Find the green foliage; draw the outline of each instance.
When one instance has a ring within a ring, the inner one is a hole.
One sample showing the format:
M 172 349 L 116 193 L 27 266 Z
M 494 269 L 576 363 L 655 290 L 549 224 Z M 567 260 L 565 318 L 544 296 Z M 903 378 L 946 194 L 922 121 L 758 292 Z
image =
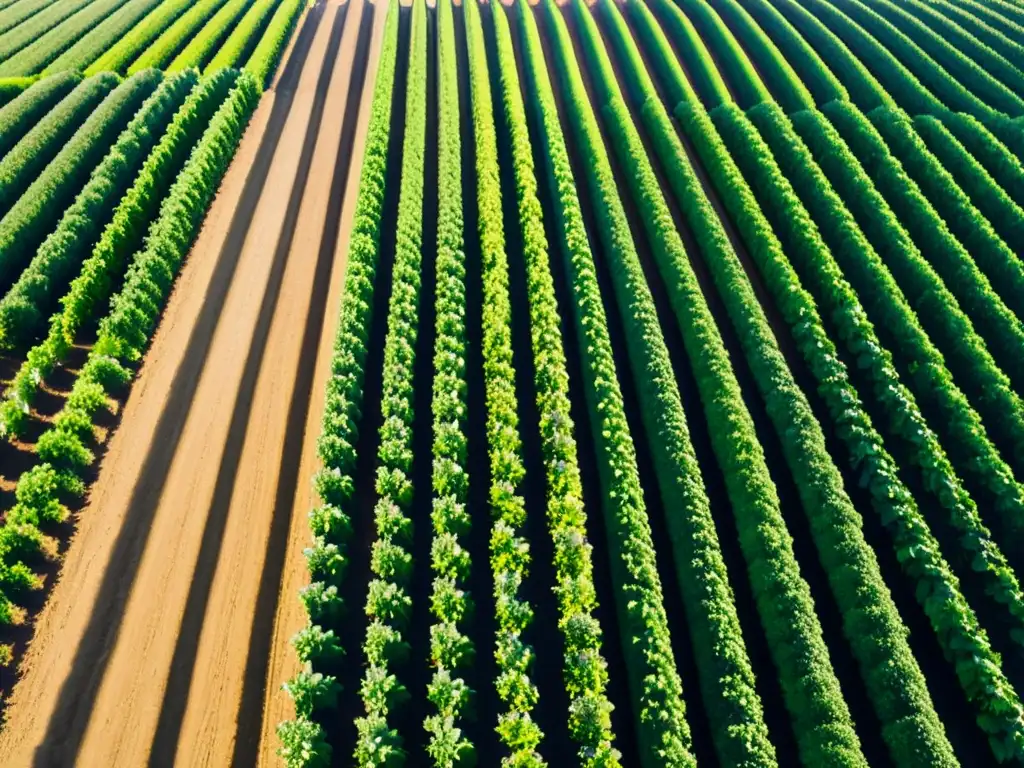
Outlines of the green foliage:
M 237 17 L 252 4 L 252 0 L 228 0 L 189 42 L 167 67 L 167 71 L 172 72 L 193 67 L 201 68 L 213 56 L 215 51 L 231 30 Z
M 226 0 L 197 0 L 186 11 L 174 20 L 132 63 L 128 70 L 129 74 L 151 67 L 166 67 L 182 49 L 186 46 L 196 33 L 217 10 L 223 6 Z
M 166 79 L 142 106 L 94 171 L 73 204 L 66 209 L 56 228 L 41 245 L 36 255 L 0 302 L 0 348 L 10 349 L 24 345 L 36 333 L 51 309 L 58 292 L 62 292 L 80 267 L 106 223 L 111 219 L 115 209 L 178 108 L 198 79 L 193 72 Z
M 277 6 L 278 0 L 272 0 L 268 2 L 253 2 L 247 11 L 218 50 L 216 54 L 205 70 L 208 73 L 224 67 L 240 67 L 242 63 L 252 52 Z
M 0 69 L 15 66 L 20 51 L 75 14 L 87 8 L 93 0 L 61 0 L 61 2 L 51 2 L 43 9 L 27 18 L 21 23 L 0 35 Z
M 704 40 L 691 21 L 672 0 L 649 0 L 678 49 L 687 71 L 694 80 L 693 85 L 703 101 L 710 106 L 732 102 L 733 98 Z M 627 6 L 637 15 L 650 16 L 646 3 L 641 0 L 631 0 Z M 674 51 L 670 47 L 659 48 L 657 55 L 663 61 L 678 64 Z M 684 96 L 677 94 L 673 99 L 682 100 Z
M 587 51 L 609 133 L 640 216 L 677 321 L 708 419 L 713 447 L 723 472 L 734 510 L 744 518 L 736 520 L 757 605 L 801 753 L 808 765 L 866 765 L 853 724 L 830 661 L 808 587 L 799 569 L 750 414 L 745 405 L 726 350 L 625 101 L 596 28 L 582 1 L 576 4 L 582 29 L 583 48 Z M 806 509 L 829 519 L 854 514 L 835 468 L 824 449 L 824 438 L 805 400 L 794 382 L 725 233 L 689 162 L 660 100 L 648 97 L 640 111 L 659 151 L 672 159 L 668 175 L 676 196 L 685 202 L 683 212 L 727 308 L 781 441 Z M 626 68 L 650 95 L 654 91 L 635 49 Z
M 41 80 L 28 87 L 33 81 L 29 78 L 18 78 L 13 80 L 25 81 L 18 90 L 18 95 L 0 108 L 0 159 L 16 145 L 34 125 L 75 87 L 81 82 L 81 75 L 69 72 Z M 0 93 L 5 89 L 0 82 Z M 0 102 L 6 101 L 0 95 Z
M 4 33 L 21 23 L 52 2 L 52 0 L 18 0 L 14 2 L 7 2 L 0 12 L 0 34 Z
M 541 415 L 541 447 L 547 481 L 547 520 L 554 546 L 555 592 L 558 597 L 560 627 L 565 638 L 563 678 L 572 711 L 578 710 L 582 716 L 569 719 L 569 734 L 579 746 L 578 757 L 582 766 L 619 766 L 620 754 L 614 749 L 610 715 L 612 707 L 605 690 L 608 682 L 607 664 L 601 651 L 602 631 L 593 614 L 597 602 L 593 578 L 592 548 L 586 540 L 587 520 L 569 396 L 567 364 L 564 352 L 554 281 L 548 261 L 549 244 L 546 237 L 523 96 L 517 72 L 513 42 L 504 10 L 495 4 L 493 14 L 504 117 L 515 180 L 526 277 L 538 411 Z
M 735 0 L 710 0 L 710 5 L 715 8 L 726 24 L 733 30 L 743 45 L 773 94 L 786 111 L 813 108 L 815 104 L 812 95 L 773 41 L 743 7 Z
M 800 33 L 783 14 L 767 0 L 745 0 L 741 6 L 760 26 L 784 55 L 812 95 L 815 103 L 820 104 L 836 99 L 849 99 L 848 92 L 819 53 Z
M 79 191 L 143 102 L 152 94 L 162 80 L 162 74 L 154 69 L 129 78 L 107 96 L 63 146 L 54 158 L 28 187 L 0 221 L 0 286 L 8 286 L 13 282 Z
M 949 360 L 952 373 L 985 420 L 986 428 L 997 440 L 1013 449 L 1007 461 L 1018 471 L 1024 468 L 1024 406 L 1006 374 L 998 367 L 984 340 L 975 331 L 969 317 L 937 272 L 939 267 L 962 298 L 970 300 L 964 306 L 982 321 L 989 318 L 978 314 L 979 309 L 997 310 L 996 297 L 978 274 L 970 255 L 958 243 L 888 149 L 885 141 L 869 120 L 853 108 L 834 102 L 823 109 L 856 156 L 855 168 L 870 177 L 868 193 L 847 201 L 866 235 L 896 279 L 932 339 Z M 988 336 L 1003 365 L 1013 364 L 1009 369 L 1015 381 L 1024 381 L 1019 368 L 1024 362 L 1019 357 L 1019 347 L 1011 337 L 991 333 L 992 323 L 987 321 Z M 1013 350 L 1018 349 L 1018 359 L 1013 359 Z
M 104 74 L 81 82 L 51 110 L 0 159 L 0 218 L 5 215 L 44 168 L 51 161 L 97 106 L 119 83 L 118 76 L 111 74 Z
M 303 0 L 281 0 L 263 35 L 243 67 L 253 74 L 262 87 L 268 87 L 272 81 L 277 65 L 305 4 Z
M 277 726 L 277 734 L 281 744 L 277 754 L 283 759 L 286 768 L 330 768 L 332 749 L 326 741 L 324 732 L 319 724 L 303 717 L 299 717 L 295 720 L 283 722 Z
M 43 72 L 43 75 L 71 70 L 76 71 L 84 70 L 114 45 L 125 37 L 145 15 L 149 14 L 162 0 L 130 0 L 123 3 L 111 14 L 84 35 L 84 28 L 77 30 L 79 37 L 75 38 L 72 45 L 50 62 Z
M 983 123 L 973 116 L 960 113 L 947 112 L 939 116 L 943 124 L 964 146 L 1013 200 L 1024 210 L 1024 165 Z
M 107 71 L 124 72 L 128 65 L 192 5 L 191 0 L 163 0 L 160 4 L 97 59 L 85 71 L 86 76 Z

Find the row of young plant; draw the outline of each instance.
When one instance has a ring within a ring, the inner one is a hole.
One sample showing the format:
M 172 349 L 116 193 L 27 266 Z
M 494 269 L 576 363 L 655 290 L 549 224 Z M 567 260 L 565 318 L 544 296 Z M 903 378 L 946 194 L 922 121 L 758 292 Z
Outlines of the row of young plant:
M 752 63 L 776 99 L 789 111 L 813 108 L 815 104 L 814 98 L 793 67 L 782 54 L 776 44 L 736 0 L 711 0 L 710 4 L 734 33 L 745 48 Z
M 937 116 L 943 125 L 959 140 L 973 157 L 982 164 L 997 183 L 1014 201 L 1017 205 L 1024 209 L 1024 166 L 1021 159 L 1008 149 L 983 123 L 973 116 L 962 113 L 947 112 Z
M 56 52 L 42 71 L 43 75 L 68 71 L 82 71 L 119 40 L 146 15 L 158 5 L 161 0 L 129 0 L 91 29 L 80 36 L 65 50 L 61 53 Z
M 645 0 L 629 3 L 630 7 L 638 6 L 647 9 L 647 1 L 651 4 L 670 33 L 681 59 L 687 62 L 687 70 L 693 80 L 692 85 L 707 104 L 714 105 L 731 102 L 732 96 L 703 38 L 690 20 L 675 3 L 668 0 Z
M 895 762 L 910 765 L 957 765 L 931 701 L 924 678 L 906 640 L 905 629 L 881 575 L 875 556 L 862 534 L 860 517 L 842 488 L 842 480 L 827 453 L 822 433 L 775 343 L 775 339 L 738 259 L 729 251 L 724 231 L 714 241 L 705 236 L 703 253 L 724 298 L 783 445 L 789 466 L 799 485 L 816 545 L 844 622 L 844 631 L 857 659 Z M 785 317 L 832 413 L 841 418 L 840 433 L 855 455 L 880 443 L 861 407 L 818 317 L 814 302 L 802 288 L 768 222 L 704 109 L 696 102 L 679 103 L 675 112 Z M 608 6 L 609 27 L 635 88 L 645 102 L 641 112 L 656 149 L 671 174 L 677 197 L 696 200 L 704 194 L 692 170 L 685 164 L 685 152 L 623 22 L 615 17 L 614 7 Z M 889 466 L 857 467 L 871 475 L 883 516 L 897 505 L 913 508 L 909 493 L 893 494 L 895 472 L 890 460 Z M 695 230 L 718 230 L 714 212 L 706 202 L 703 217 L 691 216 Z M 658 39 L 663 33 L 652 24 L 642 31 L 647 39 Z M 723 105 L 715 113 L 743 116 L 735 105 Z M 662 80 L 673 74 L 662 67 Z
M 983 15 L 985 10 L 982 6 L 982 13 L 977 13 L 969 6 L 945 2 L 936 5 L 918 0 L 914 0 L 906 6 L 917 17 L 965 51 L 977 50 L 975 41 L 992 50 L 1009 62 L 1024 61 L 1024 36 L 1015 40 L 1002 31 L 990 25 Z
M 262 35 L 249 58 L 244 62 L 244 69 L 252 73 L 264 89 L 269 86 L 288 41 L 306 4 L 304 0 L 281 0 Z
M 652 248 L 653 258 L 667 290 L 709 422 L 711 439 L 737 519 L 741 546 L 748 563 L 754 596 L 801 755 L 808 764 L 866 765 L 850 714 L 831 663 L 809 588 L 800 571 L 750 413 L 745 404 L 723 340 L 693 270 L 654 171 L 619 90 L 599 32 L 584 3 L 576 3 L 584 47 L 587 51 L 612 144 L 625 171 L 626 181 Z M 824 448 L 824 439 L 789 371 L 731 248 L 727 237 L 673 130 L 675 144 L 662 147 L 674 156 L 668 175 L 678 197 L 685 200 L 683 212 L 733 321 L 769 414 L 775 424 L 806 509 L 826 517 L 854 514 L 839 477 Z M 659 107 L 664 121 L 669 120 L 659 101 L 647 99 L 640 112 L 654 125 Z M 670 141 L 667 131 L 653 134 L 655 146 Z M 638 54 L 633 60 L 646 79 Z M 632 62 L 624 68 L 637 74 Z M 604 5 L 609 16 L 616 9 Z
M 13 283 L 71 202 L 136 112 L 162 81 L 162 73 L 156 70 L 147 70 L 127 79 L 107 95 L 28 187 L 0 220 L 0 291 Z
M 7 103 L 0 110 L 0 159 L 22 139 L 37 123 L 81 82 L 82 78 L 80 74 L 68 72 L 40 80 L 28 87 Z
M 137 250 L 164 197 L 214 113 L 227 95 L 239 74 L 237 70 L 224 70 L 203 79 L 191 92 L 148 157 L 131 186 L 118 203 L 116 210 L 94 245 L 90 239 L 85 247 L 92 249 L 61 301 L 62 308 L 50 318 L 49 331 L 45 339 L 30 350 L 11 382 L 0 405 L 0 434 L 9 439 L 22 436 L 34 400 L 44 380 L 64 358 L 82 327 L 92 321 L 106 301 L 123 273 L 128 257 Z M 53 238 L 54 253 L 67 241 L 69 248 L 79 248 L 83 241 L 78 239 Z M 67 220 L 67 227 L 78 224 L 77 218 Z
M 938 190 L 949 203 L 949 212 L 961 211 L 970 218 L 965 223 L 950 219 L 950 213 L 944 213 L 944 218 L 950 226 L 962 225 L 970 232 L 984 233 L 986 241 L 998 236 L 1002 240 L 993 247 L 1000 252 L 1003 246 L 1009 246 L 1017 254 L 1004 263 L 993 265 L 997 277 L 992 277 L 999 289 L 1015 285 L 1017 293 L 1001 292 L 1004 300 L 1009 303 L 1018 317 L 1024 317 L 1024 286 L 1020 283 L 1021 265 L 1018 257 L 1024 256 L 1024 211 L 996 181 L 987 169 L 943 123 L 940 119 L 929 115 L 914 117 L 914 127 L 942 171 L 935 181 Z M 986 221 L 976 219 L 969 206 L 975 206 Z
M 278 724 L 279 753 L 289 768 L 329 765 L 332 750 L 315 715 L 333 708 L 336 679 L 330 672 L 337 659 L 339 647 L 333 628 L 341 622 L 345 608 L 339 593 L 347 564 L 346 548 L 351 534 L 351 519 L 346 509 L 353 493 L 357 441 L 362 409 L 380 244 L 389 149 L 399 27 L 399 3 L 389 3 L 368 125 L 358 193 L 349 243 L 345 279 L 317 449 L 322 466 L 314 478 L 314 487 L 321 504 L 308 513 L 312 543 L 304 550 L 311 581 L 299 594 L 310 621 L 292 640 L 304 668 L 284 686 L 295 702 L 295 718 Z
M 20 51 L 74 14 L 86 7 L 93 0 L 68 0 L 64 2 L 50 2 L 47 6 L 23 21 L 0 36 L 0 65 L 13 63 Z
M 380 438 L 375 487 L 377 499 L 374 509 L 376 536 L 371 548 L 370 578 L 365 608 L 368 621 L 362 656 L 366 663 L 360 691 L 366 715 L 356 719 L 357 737 L 353 755 L 355 764 L 364 768 L 382 765 L 399 765 L 404 762 L 403 737 L 388 719 L 411 696 L 395 673 L 406 662 L 411 648 L 406 638 L 412 607 L 409 589 L 414 567 L 410 547 L 414 522 L 409 515 L 415 490 L 412 484 L 415 352 L 418 334 L 423 242 L 423 215 L 427 105 L 427 24 L 425 0 L 416 0 L 413 5 L 405 102 L 401 176 L 396 226 L 396 240 L 383 359 Z M 432 632 L 431 653 L 449 660 L 465 652 L 466 638 L 459 633 L 447 635 Z M 447 569 L 468 570 L 468 553 L 460 547 L 432 547 L 431 558 Z
M 1004 478 L 1011 476 L 1009 466 L 1019 470 L 1023 455 L 1020 451 L 1021 422 L 1024 410 L 1005 373 L 1000 370 L 970 322 L 917 247 L 858 160 L 876 161 L 873 168 L 884 174 L 900 170 L 884 152 L 884 143 L 867 118 L 853 107 L 832 102 L 822 109 L 843 140 L 833 157 L 818 157 L 819 152 L 826 152 L 832 144 L 823 142 L 810 145 L 833 187 L 843 191 L 844 200 L 874 250 L 879 255 L 902 297 L 914 308 L 916 325 L 929 333 L 931 340 L 950 360 L 949 369 L 975 409 L 985 418 L 984 427 L 976 415 L 965 417 L 974 424 L 970 441 L 956 440 L 958 450 L 969 449 L 975 454 L 974 470 L 992 468 L 1002 478 L 989 477 L 986 485 L 1005 502 L 997 508 L 1004 534 L 1019 539 L 1022 516 L 1016 500 L 1021 492 L 1015 483 L 1008 487 Z M 1003 461 L 988 440 L 986 431 L 1006 441 L 1014 450 Z M 892 177 L 875 175 L 883 184 Z M 892 300 L 891 291 L 878 297 Z M 945 391 L 932 394 L 942 399 Z M 1013 552 L 1020 547 L 1006 547 Z
M 502 6 L 495 4 L 492 11 L 505 124 L 514 174 L 528 297 L 537 409 L 541 416 L 541 447 L 547 483 L 546 509 L 548 526 L 554 546 L 555 586 L 559 611 L 558 623 L 564 637 L 563 680 L 569 699 L 569 735 L 578 745 L 579 764 L 591 768 L 620 766 L 620 756 L 615 748 L 610 714 L 613 708 L 606 692 L 608 681 L 607 663 L 602 653 L 603 633 L 594 613 L 598 601 L 593 580 L 592 546 L 587 540 L 587 518 L 569 394 L 569 380 L 554 282 L 548 258 L 549 246 L 545 230 L 526 112 L 509 24 Z
M 216 50 L 232 30 L 239 16 L 253 4 L 251 0 L 228 0 L 220 8 L 189 41 L 187 45 L 177 54 L 167 67 L 168 71 L 173 72 L 192 67 L 202 68 L 210 59 Z
M 0 13 L 0 35 L 26 20 L 52 2 L 52 0 L 6 0 Z
M 132 364 L 139 359 L 149 339 L 182 259 L 186 256 L 260 93 L 251 77 L 243 76 L 214 116 L 166 199 L 148 234 L 144 248 L 135 254 L 124 288 L 113 300 L 110 314 L 101 321 L 97 339 L 63 407 L 50 428 L 37 440 L 37 453 L 42 462 L 20 476 L 16 490 L 17 504 L 8 512 L 0 532 L 0 598 L 2 618 L 11 618 L 11 599 L 17 599 L 19 591 L 11 589 L 10 578 L 21 579 L 17 589 L 31 587 L 25 581 L 32 563 L 44 552 L 47 543 L 38 526 L 62 519 L 66 512 L 60 502 L 68 496 L 84 494 L 84 470 L 95 460 L 89 445 L 93 438 L 93 418 L 108 405 L 108 397 L 126 386 L 133 376 Z
M 547 765 L 537 750 L 545 735 L 531 716 L 540 695 L 532 677 L 536 651 L 522 638 L 533 618 L 533 607 L 520 593 L 531 563 L 530 544 L 522 535 L 527 513 L 520 485 L 525 476 L 519 427 L 511 335 L 511 303 L 509 289 L 509 267 L 506 253 L 496 128 L 483 28 L 476 2 L 463 4 L 468 59 L 477 184 L 478 230 L 483 289 L 482 340 L 485 397 L 487 416 L 486 429 L 491 473 L 489 499 L 492 522 L 490 549 L 497 626 L 495 652 L 498 671 L 497 692 L 505 711 L 500 713 L 496 731 L 508 752 L 511 765 L 536 766 Z
M 0 301 L 0 349 L 19 349 L 35 337 L 57 298 L 76 274 L 131 183 L 175 114 L 199 78 L 193 71 L 166 78 L 144 103 L 91 174 L 88 181 L 43 242 L 30 262 Z M 46 212 L 51 223 L 57 211 L 51 204 Z M 0 264 L 4 263 L 5 251 L 0 248 Z
M 580 343 L 589 343 L 583 355 L 587 399 L 596 441 L 616 610 L 642 767 L 695 765 L 680 678 L 672 644 L 652 534 L 637 465 L 635 449 L 626 417 L 604 322 L 598 328 L 596 319 L 604 320 L 595 267 L 581 229 L 568 250 L 570 284 L 587 302 L 577 308 L 577 322 L 582 326 Z M 645 280 L 595 114 L 591 106 L 566 23 L 555 1 L 544 3 L 547 36 L 553 52 L 552 70 L 559 73 L 560 87 L 592 206 L 596 212 L 597 236 L 606 255 L 617 304 L 626 332 L 629 362 L 644 400 L 641 410 L 653 447 L 672 448 L 681 478 L 659 473 L 659 481 L 672 484 L 672 491 L 685 490 L 678 500 L 667 495 L 669 521 L 693 511 L 700 516 L 703 488 L 693 474 L 695 466 L 672 372 L 652 297 Z M 739 714 L 752 716 L 740 723 L 735 735 L 751 741 L 750 750 L 770 758 L 772 751 L 758 717 L 759 705 L 751 699 Z M 737 685 L 748 683 L 740 647 L 722 650 L 740 676 Z M 702 562 L 693 566 L 717 570 L 711 550 Z M 562 209 L 577 220 L 577 201 Z M 659 465 L 665 470 L 663 454 L 659 454 Z M 590 350 L 591 339 L 602 345 Z
M 629 360 L 637 386 L 641 412 L 653 454 L 679 584 L 687 615 L 687 627 L 696 651 L 704 706 L 711 720 L 717 753 L 723 763 L 775 765 L 775 749 L 769 740 L 725 565 L 670 359 L 651 294 L 645 282 L 594 117 L 590 111 L 573 115 L 579 140 L 586 149 L 585 158 L 594 204 L 607 212 L 597 232 L 609 253 L 621 254 L 609 264 L 628 339 Z M 587 399 L 599 451 L 599 466 L 609 468 L 602 476 L 609 529 L 616 518 L 633 519 L 642 527 L 643 503 L 632 438 L 626 417 L 593 256 L 590 250 L 573 177 L 538 39 L 527 38 L 531 75 L 542 115 L 549 184 L 557 198 L 566 267 L 574 298 L 575 316 L 587 387 Z M 626 549 L 613 540 L 609 542 L 613 563 Z M 632 644 L 631 636 L 622 637 L 624 648 Z M 531 37 L 537 30 L 526 20 Z
M 215 54 L 204 72 L 210 72 L 228 66 L 237 67 L 248 58 L 280 5 L 279 0 L 271 0 L 271 2 L 253 2 Z M 294 10 L 288 16 L 298 17 Z M 302 7 L 300 2 L 296 7 Z M 279 23 L 276 27 L 283 26 Z
M 472 596 L 466 592 L 470 566 L 469 553 L 462 543 L 473 523 L 468 511 L 466 366 L 467 348 L 466 321 L 466 259 L 464 245 L 459 90 L 454 20 L 451 0 L 443 0 L 437 5 L 438 139 L 438 210 L 437 223 L 434 373 L 432 393 L 433 437 L 432 460 L 432 568 L 434 575 L 431 596 L 431 663 L 433 671 L 426 695 L 434 708 L 423 724 L 430 736 L 427 751 L 434 765 L 442 768 L 475 762 L 475 747 L 463 734 L 462 723 L 470 711 L 472 691 L 461 676 L 472 666 L 476 652 L 471 640 L 463 631 L 474 613 Z
M 33 38 L 30 43 L 19 50 L 16 56 L 8 58 L 0 64 L 0 77 L 25 76 L 42 73 L 51 62 L 125 2 L 123 0 L 94 0 L 72 16 L 42 35 Z
M 956 533 L 953 555 L 966 577 L 979 581 L 996 604 L 1005 605 L 1007 622 L 1018 631 L 1024 628 L 1024 601 L 1018 581 L 979 517 L 975 504 L 963 487 L 938 440 L 900 378 L 858 300 L 788 178 L 802 191 L 805 203 L 812 194 L 817 202 L 808 204 L 820 216 L 841 210 L 842 202 L 824 181 L 810 154 L 779 109 L 764 104 L 746 115 L 724 112 L 715 116 L 732 154 L 753 184 L 791 256 L 867 380 L 890 433 L 907 449 L 908 460 L 922 473 L 925 488 L 945 512 L 943 523 Z M 917 504 L 899 476 L 897 466 L 863 408 L 830 341 L 816 318 L 817 334 L 808 333 L 809 318 L 818 315 L 808 295 L 806 308 L 798 306 L 799 296 L 780 287 L 773 289 L 804 353 L 820 357 L 820 363 L 812 364 L 821 392 L 835 420 L 838 435 L 847 446 L 853 466 L 865 480 L 876 513 L 891 536 L 899 565 L 915 585 L 915 594 L 930 621 L 946 657 L 954 665 L 966 692 L 983 713 L 1002 706 L 1001 692 L 991 696 L 985 691 L 1009 686 L 986 636 Z M 1007 756 L 995 738 L 992 747 L 1001 760 Z M 892 700 L 873 691 L 873 700 L 880 703 Z M 798 279 L 789 264 L 781 261 L 794 280 Z M 898 763 L 912 758 L 908 754 L 896 757 Z
M 902 184 L 880 183 L 883 193 L 893 190 L 889 197 L 894 210 L 928 255 L 929 259 L 976 325 L 1004 370 L 1018 386 L 1024 386 L 1021 355 L 1024 350 L 1024 327 L 1018 317 L 1024 317 L 1024 266 L 956 182 L 951 174 L 931 152 L 909 116 L 900 110 L 875 110 L 868 116 L 887 144 L 890 154 L 902 167 L 904 174 L 898 177 Z
M 106 73 L 82 81 L 51 110 L 44 115 L 0 160 L 0 221 L 37 177 L 84 122 L 88 116 L 120 82 L 116 74 Z
M 108 71 L 123 72 L 161 33 L 192 5 L 191 0 L 162 0 L 162 2 L 86 68 L 85 72 L 86 76 Z
M 168 26 L 161 33 L 131 64 L 126 71 L 130 74 L 150 67 L 165 68 L 187 44 L 212 15 L 224 4 L 226 0 L 198 0 Z
M 778 48 L 812 97 L 814 102 L 819 104 L 836 99 L 849 99 L 847 90 L 825 62 L 820 54 L 804 38 L 784 15 L 767 0 L 745 0 L 741 7 Z M 631 8 L 641 3 L 635 0 L 626 6 Z

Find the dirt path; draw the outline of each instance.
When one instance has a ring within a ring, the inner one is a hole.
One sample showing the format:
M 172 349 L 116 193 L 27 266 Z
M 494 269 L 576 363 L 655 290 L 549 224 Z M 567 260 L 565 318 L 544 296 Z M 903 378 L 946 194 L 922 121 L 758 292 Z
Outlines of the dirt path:
M 303 524 L 315 428 L 326 370 L 316 357 L 330 345 L 338 296 L 342 247 L 334 248 L 343 197 L 350 210 L 352 194 L 343 194 L 360 113 L 364 54 L 381 23 L 364 0 L 328 0 L 307 13 L 277 86 L 260 105 L 189 258 L 107 454 L 58 584 L 42 614 L 9 707 L 8 723 L 0 737 L 0 765 L 251 765 L 256 761 L 266 690 L 273 694 L 286 673 L 287 638 L 301 623 L 292 606 L 302 564 L 291 519 Z M 286 585 L 280 631 L 273 631 L 281 581 Z

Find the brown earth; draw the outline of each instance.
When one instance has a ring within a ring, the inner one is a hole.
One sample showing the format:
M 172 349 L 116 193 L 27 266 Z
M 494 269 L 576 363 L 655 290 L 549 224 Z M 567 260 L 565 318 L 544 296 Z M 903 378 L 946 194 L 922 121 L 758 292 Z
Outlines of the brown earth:
M 186 264 L 107 451 L 50 600 L 40 615 L 8 706 L 6 726 L 0 734 L 0 765 L 248 765 L 274 762 L 273 727 L 289 710 L 279 685 L 295 668 L 288 639 L 303 623 L 296 592 L 305 576 L 301 553 L 322 401 L 376 60 L 384 16 L 365 0 L 320 0 L 300 23 L 283 72 L 259 106 Z

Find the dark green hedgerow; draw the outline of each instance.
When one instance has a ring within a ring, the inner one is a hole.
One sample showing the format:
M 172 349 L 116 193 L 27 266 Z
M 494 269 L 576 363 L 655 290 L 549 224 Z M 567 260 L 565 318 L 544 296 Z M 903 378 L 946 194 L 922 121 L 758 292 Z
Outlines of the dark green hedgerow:
M 639 211 L 659 271 L 663 279 L 705 407 L 715 452 L 725 475 L 749 567 L 752 587 L 803 760 L 812 765 L 866 765 L 852 721 L 831 663 L 807 584 L 801 577 L 750 414 L 745 405 L 727 353 L 626 104 L 618 90 L 616 78 L 595 23 L 583 0 L 575 4 L 581 37 L 613 146 L 625 171 L 626 184 Z M 806 506 L 828 515 L 837 511 L 828 507 L 844 496 L 838 472 L 825 453 L 823 436 L 809 411 L 796 408 L 802 396 L 795 386 L 783 389 L 788 371 L 765 319 L 749 304 L 736 271 L 728 272 L 728 260 L 736 258 L 719 220 L 685 157 L 677 157 L 669 175 L 686 203 L 683 210 L 704 257 L 712 267 L 718 291 L 743 321 L 744 352 L 756 351 L 748 358 L 761 386 L 771 379 L 779 386 L 760 387 L 771 417 L 802 457 L 798 480 Z M 624 69 L 643 72 L 638 56 Z M 656 110 L 660 102 L 648 98 L 642 111 Z
M 331 701 L 319 698 L 319 692 L 332 690 L 336 678 L 315 669 L 335 663 L 340 650 L 332 626 L 337 625 L 345 608 L 338 591 L 347 565 L 346 549 L 351 532 L 351 521 L 347 509 L 354 487 L 355 449 L 363 401 L 367 352 L 374 303 L 375 281 L 379 259 L 385 189 L 399 30 L 399 2 L 389 2 L 373 96 L 347 259 L 347 265 L 322 422 L 316 450 L 323 465 L 313 482 L 322 504 L 308 513 L 313 542 L 304 552 L 312 582 L 300 593 L 310 621 L 296 637 L 295 647 L 305 668 L 285 686 L 296 701 L 296 719 L 279 723 L 280 754 L 288 768 L 306 768 L 330 765 L 332 750 L 320 725 L 311 718 L 318 708 L 330 709 Z M 390 638 L 382 633 L 382 651 Z M 304 643 L 304 638 L 317 639 L 317 643 Z

